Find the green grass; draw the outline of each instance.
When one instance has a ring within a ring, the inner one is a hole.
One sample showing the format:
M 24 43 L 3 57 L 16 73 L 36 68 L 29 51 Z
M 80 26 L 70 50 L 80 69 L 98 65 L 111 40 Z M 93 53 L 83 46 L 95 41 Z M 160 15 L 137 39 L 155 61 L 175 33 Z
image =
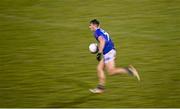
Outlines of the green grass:
M 180 0 L 100 0 L 98 1 L 86 0 L 2 0 L 0 2 L 0 107 L 180 107 L 180 36 Z M 96 68 L 97 62 L 94 55 L 90 54 L 88 50 L 88 44 L 95 41 L 92 35 L 88 28 L 88 22 L 95 17 L 100 20 L 104 29 L 109 32 L 116 45 L 117 51 L 117 66 L 126 66 L 131 63 L 139 70 L 142 81 L 138 82 L 135 78 L 130 77 L 127 75 L 107 76 L 106 93 L 99 95 L 93 95 L 87 89 L 95 87 L 97 83 Z

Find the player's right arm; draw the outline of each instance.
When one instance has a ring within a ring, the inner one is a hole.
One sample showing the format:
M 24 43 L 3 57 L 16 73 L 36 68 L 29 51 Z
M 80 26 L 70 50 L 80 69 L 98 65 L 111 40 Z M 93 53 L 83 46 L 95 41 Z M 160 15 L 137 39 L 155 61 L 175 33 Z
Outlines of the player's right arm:
M 98 61 L 101 61 L 102 57 L 103 50 L 105 45 L 105 41 L 103 37 L 101 36 L 98 37 L 99 44 L 99 48 L 98 46 L 99 50 L 98 53 L 96 58 L 97 58 Z
M 101 36 L 98 37 L 99 44 L 99 48 L 98 46 L 99 50 L 98 53 L 103 53 L 103 50 L 105 45 L 105 41 L 103 37 Z

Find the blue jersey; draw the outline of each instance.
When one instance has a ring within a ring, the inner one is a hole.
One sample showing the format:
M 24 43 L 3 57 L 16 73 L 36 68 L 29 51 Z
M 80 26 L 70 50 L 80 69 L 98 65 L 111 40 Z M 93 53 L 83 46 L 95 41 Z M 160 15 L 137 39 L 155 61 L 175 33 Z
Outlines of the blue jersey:
M 104 45 L 103 53 L 104 55 L 113 49 L 115 49 L 114 44 L 109 35 L 109 34 L 102 29 L 100 28 L 99 28 L 94 32 L 94 36 L 99 43 L 98 38 L 101 36 L 105 41 L 105 47 Z

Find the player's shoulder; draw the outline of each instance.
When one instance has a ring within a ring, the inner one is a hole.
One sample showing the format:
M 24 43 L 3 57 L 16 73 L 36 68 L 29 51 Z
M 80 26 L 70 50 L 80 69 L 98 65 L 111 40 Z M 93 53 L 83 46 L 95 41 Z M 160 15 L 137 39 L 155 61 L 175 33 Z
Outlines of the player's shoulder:
M 99 27 L 98 30 L 97 28 L 95 32 L 98 33 L 96 32 L 101 32 L 101 29 Z
M 98 35 L 102 35 L 104 32 L 104 30 L 100 28 L 99 28 L 94 32 Z
M 99 32 L 103 32 L 105 31 L 101 28 L 99 28 L 95 31 Z

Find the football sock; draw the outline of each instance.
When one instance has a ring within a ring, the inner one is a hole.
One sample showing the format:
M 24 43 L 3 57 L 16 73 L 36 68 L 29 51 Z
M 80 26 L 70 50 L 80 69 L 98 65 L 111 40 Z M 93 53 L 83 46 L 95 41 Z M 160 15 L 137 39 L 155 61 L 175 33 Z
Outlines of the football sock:
M 99 84 L 97 87 L 99 89 L 104 90 L 106 88 L 104 86 Z
M 130 71 L 128 67 L 123 68 L 127 71 L 129 75 L 133 75 L 133 72 L 131 70 Z

